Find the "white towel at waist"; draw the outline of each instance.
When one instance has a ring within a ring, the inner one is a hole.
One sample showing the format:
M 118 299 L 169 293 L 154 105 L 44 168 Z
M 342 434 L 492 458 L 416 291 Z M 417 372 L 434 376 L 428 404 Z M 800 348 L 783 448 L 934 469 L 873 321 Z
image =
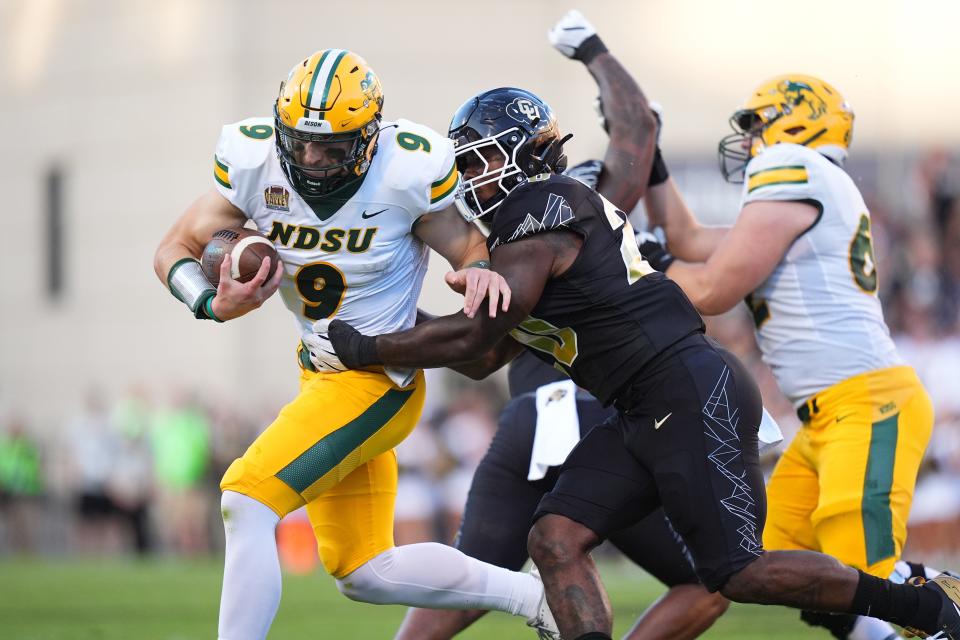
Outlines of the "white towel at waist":
M 764 407 L 762 413 L 762 419 L 759 428 L 758 441 L 759 439 L 759 452 L 763 453 L 781 443 L 783 439 L 783 435 L 778 424 L 769 412 Z
M 561 465 L 580 439 L 580 430 L 576 404 L 577 387 L 571 380 L 564 380 L 539 387 L 536 392 L 537 421 L 528 476 L 528 480 L 535 481 L 543 478 L 549 467 Z

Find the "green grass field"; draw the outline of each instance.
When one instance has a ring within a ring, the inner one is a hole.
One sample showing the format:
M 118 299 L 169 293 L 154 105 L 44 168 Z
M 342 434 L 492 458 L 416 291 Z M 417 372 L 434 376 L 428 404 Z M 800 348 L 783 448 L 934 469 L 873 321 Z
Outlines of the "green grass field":
M 0 639 L 11 640 L 211 640 L 215 637 L 221 566 L 218 560 L 140 562 L 111 559 L 87 560 L 49 558 L 40 560 L 0 561 Z M 391 638 L 405 611 L 402 607 L 375 606 L 351 602 L 338 593 L 332 580 L 321 572 L 310 576 L 285 576 L 283 600 L 270 637 L 277 639 L 321 638 L 371 640 Z M 796 613 L 782 608 L 736 605 L 706 634 L 705 638 L 750 640 L 775 636 L 780 640 L 804 637 L 829 637 L 800 623 Z M 660 593 L 657 583 L 629 565 L 603 565 L 603 574 L 616 610 L 615 636 L 626 631 L 636 615 Z M 520 619 L 492 613 L 459 637 L 466 639 L 528 640 L 536 636 Z

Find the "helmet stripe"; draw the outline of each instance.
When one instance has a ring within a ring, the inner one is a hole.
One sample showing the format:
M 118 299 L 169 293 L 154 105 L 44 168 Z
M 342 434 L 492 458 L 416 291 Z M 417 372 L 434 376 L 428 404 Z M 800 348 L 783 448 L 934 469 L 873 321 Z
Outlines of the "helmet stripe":
M 312 102 L 313 94 L 314 90 L 321 67 L 331 50 L 325 50 L 321 55 L 313 71 L 312 77 L 307 97 L 305 106 L 310 107 Z
M 325 83 L 319 107 L 322 109 L 326 105 L 329 94 L 329 92 L 336 70 L 347 51 L 340 49 L 338 54 L 328 69 L 324 71 L 325 75 Z M 323 119 L 325 114 L 322 110 L 320 113 L 320 118 Z

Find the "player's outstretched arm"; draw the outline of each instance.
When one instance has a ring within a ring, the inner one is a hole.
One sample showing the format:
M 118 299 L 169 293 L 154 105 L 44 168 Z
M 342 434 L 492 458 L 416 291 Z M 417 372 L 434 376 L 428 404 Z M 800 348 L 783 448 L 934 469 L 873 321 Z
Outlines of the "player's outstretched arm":
M 455 270 L 446 274 L 445 280 L 452 289 L 464 296 L 464 314 L 470 318 L 474 316 L 484 299 L 488 299 L 488 314 L 491 318 L 497 315 L 498 308 L 506 312 L 510 305 L 511 294 L 510 289 L 503 277 L 494 271 L 489 270 L 490 260 L 485 238 L 475 226 L 465 221 L 455 208 L 449 207 L 441 211 L 425 214 L 419 218 L 413 231 L 416 236 L 446 259 Z
M 544 233 L 496 248 L 492 260 L 494 268 L 505 277 L 513 293 L 513 301 L 508 311 L 498 314 L 495 319 L 479 313 L 471 319 L 461 313 L 441 317 L 418 325 L 407 331 L 373 337 L 360 334 L 346 323 L 335 320 L 328 324 L 328 337 L 340 359 L 348 368 L 361 368 L 378 364 L 418 368 L 449 367 L 476 361 L 492 349 L 518 324 L 525 318 L 536 304 L 554 268 L 555 249 L 545 237 L 557 233 Z
M 480 357 L 475 360 L 450 367 L 454 371 L 475 380 L 481 380 L 498 370 L 510 362 L 523 351 L 523 346 L 508 335 L 504 337 Z M 437 316 L 418 308 L 417 313 L 416 324 L 421 324 L 437 318 Z
M 648 188 L 645 200 L 645 207 L 651 227 L 662 227 L 670 250 L 675 257 L 690 262 L 706 262 L 714 252 L 729 230 L 728 226 L 706 226 L 699 223 L 691 212 L 673 179 L 668 176 L 666 180 Z
M 715 251 L 705 263 L 686 263 L 674 260 L 665 273 L 680 286 L 703 315 L 715 315 L 728 311 L 769 277 L 794 241 L 815 222 L 819 211 L 811 205 L 802 202 L 756 201 L 745 205 L 737 221 Z
M 200 270 L 197 260 L 214 232 L 221 229 L 241 227 L 246 221 L 244 214 L 215 190 L 210 190 L 190 205 L 161 240 L 154 257 L 154 269 L 157 276 L 177 298 L 182 300 L 198 318 L 210 318 L 222 321 L 238 317 L 258 307 L 277 290 L 283 275 L 283 268 L 277 269 L 272 279 L 266 280 L 270 267 L 269 259 L 265 259 L 255 277 L 247 283 L 239 283 L 230 276 L 230 258 L 226 256 L 221 266 L 219 287 L 215 290 Z
M 551 44 L 566 56 L 583 62 L 600 89 L 599 105 L 610 140 L 605 155 L 597 189 L 602 195 L 626 212 L 631 211 L 644 194 L 654 155 L 657 129 L 656 121 L 644 94 L 635 80 L 614 55 L 609 52 L 591 23 L 579 11 L 571 10 L 547 33 Z

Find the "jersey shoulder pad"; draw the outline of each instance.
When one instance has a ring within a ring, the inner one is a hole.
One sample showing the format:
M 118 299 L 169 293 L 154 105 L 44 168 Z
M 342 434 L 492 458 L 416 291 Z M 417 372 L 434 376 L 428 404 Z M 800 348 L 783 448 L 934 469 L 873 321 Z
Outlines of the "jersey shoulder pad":
M 580 163 L 566 170 L 563 175 L 574 178 L 582 182 L 591 189 L 596 190 L 602 172 L 604 168 L 603 161 L 598 159 L 592 159 Z
M 268 162 L 275 154 L 275 140 L 272 117 L 257 117 L 226 125 L 222 129 L 217 145 L 214 161 L 214 178 L 217 189 L 232 203 L 242 209 L 248 195 L 245 190 L 260 184 L 255 178 L 266 166 Z
M 818 171 L 819 162 L 827 160 L 815 151 L 801 145 L 780 143 L 769 147 L 762 153 L 750 160 L 746 168 L 746 176 L 744 186 L 744 204 L 756 200 L 794 200 L 817 199 L 814 193 L 814 178 Z
M 386 166 L 384 177 L 393 189 L 406 193 L 415 217 L 427 212 L 440 210 L 452 204 L 454 194 L 459 181 L 459 175 L 456 170 L 453 142 L 430 128 L 404 119 L 382 126 L 378 154 L 383 152 Z
M 578 180 L 567 176 L 546 174 L 531 178 L 517 187 L 508 195 L 494 215 L 493 227 L 487 244 L 491 247 L 515 241 L 535 234 L 563 228 L 572 229 L 577 220 L 578 211 L 584 216 L 584 210 L 593 211 L 593 207 L 584 208 L 579 205 L 590 196 L 597 197 L 594 191 Z

